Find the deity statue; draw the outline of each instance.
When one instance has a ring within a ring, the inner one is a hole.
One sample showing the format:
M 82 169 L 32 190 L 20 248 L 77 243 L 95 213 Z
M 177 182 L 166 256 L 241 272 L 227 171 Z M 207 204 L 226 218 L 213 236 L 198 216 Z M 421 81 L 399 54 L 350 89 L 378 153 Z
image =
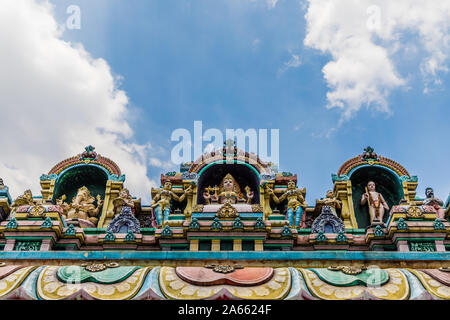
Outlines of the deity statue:
M 306 194 L 306 188 L 300 189 L 296 188 L 295 182 L 291 180 L 288 183 L 288 190 L 282 195 L 278 198 L 272 189 L 267 187 L 267 190 L 275 202 L 278 204 L 283 201 L 287 198 L 288 201 L 287 206 L 287 217 L 290 226 L 299 226 L 300 224 L 302 215 L 307 206 L 307 203 L 304 198 Z M 294 213 L 295 215 L 295 222 L 294 219 Z
M 90 193 L 89 189 L 84 186 L 79 188 L 76 195 L 72 200 L 70 204 L 65 203 L 66 196 L 64 195 L 60 198 L 56 200 L 57 205 L 59 205 L 63 210 L 63 215 L 65 219 L 76 220 L 83 220 L 91 222 L 95 227 L 99 219 L 97 217 L 100 211 L 103 201 L 99 195 L 97 195 L 97 206 L 94 205 L 95 199 Z
M 383 217 L 385 212 L 385 210 L 389 210 L 389 207 L 383 197 L 381 193 L 376 192 L 375 184 L 373 181 L 369 181 L 366 187 L 365 192 L 362 196 L 360 204 L 364 206 L 367 202 L 368 204 L 371 222 L 371 224 L 379 224 L 384 225 L 383 221 Z
M 247 199 L 245 199 L 244 195 L 241 193 L 239 185 L 235 180 L 232 175 L 228 173 L 223 179 L 219 186 L 205 188 L 203 195 L 206 204 L 214 203 L 214 202 L 222 204 L 228 203 L 233 204 L 240 202 L 244 202 L 251 203 L 253 198 L 254 194 L 247 185 L 245 188 Z
M 332 190 L 328 190 L 324 199 L 318 200 L 316 202 L 316 207 L 320 207 L 318 212 L 321 212 L 321 207 L 324 206 L 328 206 L 331 208 L 331 212 L 336 216 L 337 216 L 337 209 L 341 209 L 342 201 L 334 197 L 333 191 Z
M 172 190 L 172 184 L 169 180 L 165 181 L 165 182 L 163 187 L 158 190 L 152 189 L 152 193 L 156 192 L 157 193 L 153 199 L 150 207 L 154 209 L 156 221 L 159 227 L 165 222 L 168 221 L 168 217 L 170 212 L 171 206 L 171 201 L 174 200 L 178 202 L 182 202 L 185 198 L 187 194 L 192 194 L 192 187 L 190 184 L 184 192 L 180 197 L 175 194 Z
M 32 193 L 29 189 L 25 191 L 23 195 L 18 196 L 16 200 L 13 203 L 11 207 L 17 207 L 27 205 L 31 206 L 35 205 L 35 201 L 33 199 Z
M 114 205 L 113 211 L 114 215 L 120 214 L 122 210 L 123 207 L 130 207 L 133 214 L 135 214 L 135 206 L 131 196 L 129 190 L 125 188 L 124 188 L 119 192 L 119 196 L 113 200 L 113 207 Z
M 428 187 L 425 191 L 426 198 L 423 202 L 423 205 L 426 205 L 433 206 L 437 213 L 436 214 L 436 218 L 442 221 L 443 219 L 445 222 L 445 215 L 449 213 L 450 209 L 450 205 L 446 210 L 442 208 L 443 204 L 443 201 L 438 198 L 434 196 L 434 192 L 432 188 Z

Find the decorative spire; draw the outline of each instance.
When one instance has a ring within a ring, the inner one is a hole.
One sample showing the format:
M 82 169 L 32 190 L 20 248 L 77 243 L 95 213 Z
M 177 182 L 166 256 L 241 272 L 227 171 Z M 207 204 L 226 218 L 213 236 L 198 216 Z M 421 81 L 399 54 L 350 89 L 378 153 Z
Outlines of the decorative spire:
M 371 161 L 375 161 L 379 160 L 378 156 L 377 155 L 374 151 L 374 148 L 370 147 L 372 146 L 367 146 L 364 150 L 363 155 L 362 153 L 361 158 L 362 160 Z
M 85 147 L 85 151 L 81 154 L 81 160 L 95 160 L 97 157 L 97 153 L 93 150 L 95 150 L 95 147 L 91 145 Z

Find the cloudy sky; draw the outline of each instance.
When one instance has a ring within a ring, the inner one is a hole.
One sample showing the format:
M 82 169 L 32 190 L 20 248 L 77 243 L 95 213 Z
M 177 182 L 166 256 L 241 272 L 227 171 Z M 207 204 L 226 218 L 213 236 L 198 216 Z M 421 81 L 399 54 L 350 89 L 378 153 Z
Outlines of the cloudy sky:
M 332 187 L 331 176 L 344 161 L 360 153 L 369 144 L 377 153 L 401 163 L 410 173 L 419 177 L 418 195 L 422 196 L 426 186 L 433 186 L 438 197 L 446 199 L 450 191 L 449 108 L 450 0 L 431 1 L 409 0 L 157 0 L 150 1 L 88 0 L 3 0 L 0 9 L 0 101 L 1 127 L 0 175 L 15 197 L 28 188 L 39 195 L 39 177 L 59 161 L 79 153 L 89 144 L 95 145 L 97 152 L 114 160 L 127 176 L 126 184 L 134 196 L 142 197 L 144 204 L 150 202 L 150 187 L 158 185 L 159 174 L 178 169 L 170 160 L 171 149 L 176 145 L 169 139 L 176 128 L 184 128 L 192 132 L 195 119 L 203 121 L 203 129 L 280 129 L 279 170 L 299 173 L 299 186 L 307 187 L 307 199 L 311 204 Z

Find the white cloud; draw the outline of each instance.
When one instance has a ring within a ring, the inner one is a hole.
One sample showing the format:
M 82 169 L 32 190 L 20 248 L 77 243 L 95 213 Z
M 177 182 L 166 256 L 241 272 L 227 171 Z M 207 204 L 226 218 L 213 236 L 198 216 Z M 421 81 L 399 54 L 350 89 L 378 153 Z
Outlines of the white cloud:
M 439 73 L 447 73 L 450 48 L 449 24 L 450 16 L 450 1 L 392 0 L 310 0 L 306 15 L 307 33 L 304 41 L 305 45 L 331 55 L 332 60 L 325 65 L 322 71 L 330 89 L 327 94 L 328 108 L 341 108 L 343 112 L 342 120 L 349 120 L 363 105 L 385 112 L 390 112 L 387 99 L 390 92 L 395 89 L 406 85 L 407 81 L 398 74 L 392 55 L 403 49 L 402 55 L 414 53 L 410 44 L 404 44 L 405 38 L 413 38 L 419 47 L 422 46 L 426 53 L 419 67 L 423 77 L 426 91 L 429 86 L 440 84 Z
M 149 165 L 155 167 L 164 169 L 166 170 L 173 169 L 177 166 L 174 163 L 169 160 L 170 161 L 163 161 L 158 158 L 154 157 L 150 157 L 149 160 Z
M 30 187 L 35 195 L 40 194 L 39 176 L 43 173 L 47 173 L 53 165 L 62 160 L 82 152 L 87 144 L 91 144 L 95 146 L 98 153 L 115 161 L 127 176 L 126 185 L 135 196 L 148 198 L 148 192 L 153 184 L 147 177 L 147 154 L 151 145 L 140 145 L 133 142 L 133 131 L 126 120 L 128 101 L 126 93 L 118 88 L 117 79 L 112 74 L 108 63 L 102 59 L 93 59 L 80 44 L 75 45 L 62 40 L 62 29 L 57 24 L 53 16 L 52 7 L 48 2 L 29 0 L 3 0 L 0 9 L 0 41 L 2 49 L 0 53 L 0 112 L 2 120 L 0 139 L 1 150 L 0 157 L 0 175 L 9 187 L 14 198 Z
M 278 1 L 279 0 L 266 0 L 267 5 L 269 9 L 269 10 L 274 8 L 276 5 Z
M 279 76 L 285 72 L 290 68 L 296 68 L 300 66 L 301 65 L 301 61 L 299 55 L 293 54 L 292 53 L 290 60 L 284 63 L 284 64 L 278 71 L 278 76 Z

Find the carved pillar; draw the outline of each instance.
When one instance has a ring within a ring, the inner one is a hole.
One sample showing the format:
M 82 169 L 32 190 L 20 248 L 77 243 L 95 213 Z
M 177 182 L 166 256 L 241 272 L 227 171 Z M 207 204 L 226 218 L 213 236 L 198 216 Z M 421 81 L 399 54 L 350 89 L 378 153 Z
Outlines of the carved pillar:
M 215 239 L 211 240 L 211 251 L 220 251 L 220 240 L 218 239 Z
M 53 244 L 51 239 L 43 239 L 41 243 L 40 251 L 49 251 L 53 248 L 52 247 Z
M 108 180 L 106 184 L 105 196 L 98 223 L 98 228 L 103 228 L 107 227 L 107 226 L 114 216 L 113 208 L 114 208 L 113 204 L 113 200 L 118 197 L 120 192 L 123 188 L 123 181 L 116 181 Z
M 445 252 L 446 250 L 444 243 L 444 241 L 442 240 L 435 240 L 435 246 L 436 252 Z
M 397 250 L 401 252 L 407 252 L 411 251 L 409 249 L 408 242 L 405 240 L 401 240 L 397 242 Z
M 183 182 L 184 189 L 186 189 L 190 186 L 192 187 L 193 193 L 190 195 L 186 195 L 187 203 L 187 204 L 184 210 L 184 214 L 186 218 L 187 221 L 190 221 L 191 213 L 192 215 L 193 202 L 193 198 L 196 198 L 196 188 L 192 183 L 188 182 Z
M 418 183 L 419 182 L 403 181 L 402 182 L 402 186 L 405 198 L 408 204 L 410 204 L 414 201 L 416 194 L 416 190 Z
M 263 240 L 257 239 L 259 240 L 255 240 L 255 251 L 262 251 L 264 250 L 263 245 Z
M 352 195 L 352 188 L 350 180 L 345 180 L 343 181 L 335 181 L 334 189 L 338 199 L 342 201 L 341 215 L 346 229 L 357 229 L 357 225 L 353 206 Z
M 16 240 L 14 239 L 7 239 L 6 242 L 4 249 L 4 251 L 13 251 L 14 249 Z
M 199 240 L 197 239 L 193 239 L 191 240 L 190 241 L 190 251 L 198 251 L 199 249 Z
M 264 220 L 267 220 L 270 215 L 272 214 L 272 210 L 270 206 L 270 194 L 269 194 L 266 192 L 264 187 L 260 186 L 260 190 L 261 196 L 260 196 L 262 207 L 263 205 Z M 267 186 L 272 189 L 273 189 L 274 183 L 274 181 L 269 182 L 271 183 L 267 183 Z
M 233 251 L 242 251 L 242 240 L 240 239 L 234 239 L 233 242 Z
M 40 180 L 42 198 L 44 202 L 47 201 L 51 201 L 53 196 L 55 184 L 56 179 L 51 180 Z

